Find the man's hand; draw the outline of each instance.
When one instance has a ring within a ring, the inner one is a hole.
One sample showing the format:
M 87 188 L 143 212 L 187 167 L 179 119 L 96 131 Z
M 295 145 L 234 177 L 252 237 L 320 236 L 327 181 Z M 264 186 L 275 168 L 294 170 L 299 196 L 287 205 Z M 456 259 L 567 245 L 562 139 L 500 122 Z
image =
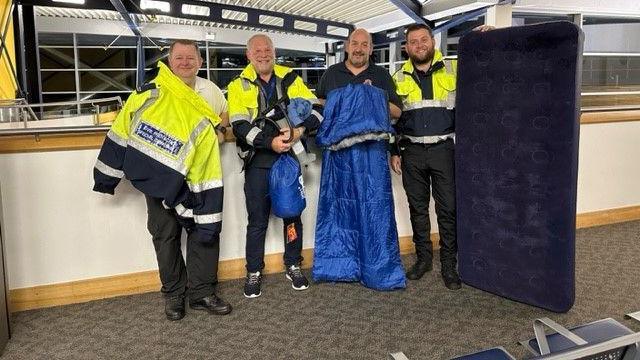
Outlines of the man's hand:
M 496 27 L 491 25 L 481 25 L 474 28 L 473 31 L 485 32 L 496 29 Z
M 396 174 L 400 175 L 402 174 L 401 165 L 401 157 L 397 155 L 392 155 L 390 159 L 390 164 L 391 168 Z
M 272 139 L 271 146 L 272 150 L 276 152 L 277 153 L 283 153 L 289 151 L 291 147 L 292 143 L 290 142 L 285 142 L 288 140 L 289 136 L 289 131 L 288 129 L 285 129 L 281 130 L 280 135 Z

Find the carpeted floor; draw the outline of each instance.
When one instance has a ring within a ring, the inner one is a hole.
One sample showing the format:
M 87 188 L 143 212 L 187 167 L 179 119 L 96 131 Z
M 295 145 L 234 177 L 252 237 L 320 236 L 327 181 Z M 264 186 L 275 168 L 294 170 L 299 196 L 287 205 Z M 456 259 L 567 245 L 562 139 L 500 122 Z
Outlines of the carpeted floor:
M 566 326 L 576 325 L 611 316 L 636 331 L 640 330 L 640 324 L 622 319 L 625 313 L 640 310 L 640 221 L 580 230 L 577 234 L 577 289 L 575 306 L 567 314 L 556 314 L 495 296 L 467 286 L 456 292 L 448 291 L 443 285 L 437 268 L 418 282 L 410 282 L 407 290 L 394 292 L 376 292 L 355 284 L 316 284 L 304 292 L 294 292 L 282 273 L 265 277 L 262 297 L 255 299 L 245 299 L 242 294 L 242 280 L 224 282 L 219 286 L 221 296 L 233 304 L 234 310 L 229 316 L 215 316 L 189 310 L 183 321 L 171 322 L 164 319 L 163 300 L 158 292 L 13 314 L 13 335 L 2 357 L 9 359 L 250 359 L 385 359 L 389 352 L 402 351 L 411 359 L 443 359 L 489 347 L 502 346 L 518 357 L 526 355 L 516 342 L 533 336 L 532 319 L 547 316 Z M 414 260 L 410 255 L 403 259 L 406 265 Z

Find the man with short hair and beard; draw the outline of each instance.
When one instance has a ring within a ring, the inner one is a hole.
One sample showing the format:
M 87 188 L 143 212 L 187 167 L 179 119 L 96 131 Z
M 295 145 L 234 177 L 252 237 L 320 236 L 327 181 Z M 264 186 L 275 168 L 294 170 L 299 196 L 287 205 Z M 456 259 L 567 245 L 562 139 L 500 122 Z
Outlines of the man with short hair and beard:
M 441 273 L 445 286 L 452 291 L 462 288 L 457 269 L 456 211 L 455 202 L 454 152 L 455 123 L 454 113 L 456 82 L 456 61 L 444 62 L 442 53 L 435 48 L 435 42 L 431 28 L 424 24 L 413 24 L 406 28 L 406 49 L 409 59 L 393 76 L 400 97 L 403 103 L 403 113 L 395 127 L 397 134 L 395 146 L 391 146 L 390 164 L 393 171 L 402 175 L 403 184 L 409 204 L 414 243 L 416 249 L 417 261 L 407 272 L 407 279 L 417 280 L 432 269 L 433 246 L 430 237 L 429 203 L 431 187 L 434 200 L 440 238 L 440 251 Z M 494 28 L 490 26 L 482 26 L 474 30 L 485 31 Z
M 353 31 L 350 35 L 345 46 L 345 50 L 347 54 L 347 59 L 343 62 L 330 66 L 323 75 L 316 90 L 316 94 L 319 99 L 325 100 L 330 91 L 350 84 L 359 84 L 363 83 L 375 86 L 385 91 L 388 94 L 390 114 L 392 118 L 399 118 L 401 111 L 401 103 L 395 91 L 395 87 L 392 78 L 386 69 L 369 62 L 373 49 L 373 44 L 371 36 L 365 29 L 359 28 Z

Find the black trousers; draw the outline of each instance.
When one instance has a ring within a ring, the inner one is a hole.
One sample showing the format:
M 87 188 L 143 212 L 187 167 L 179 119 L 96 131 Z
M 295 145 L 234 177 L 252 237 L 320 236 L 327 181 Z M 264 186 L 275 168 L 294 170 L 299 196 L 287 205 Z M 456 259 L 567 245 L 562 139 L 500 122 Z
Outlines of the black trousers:
M 174 210 L 163 208 L 162 199 L 146 196 L 148 215 L 147 227 L 152 236 L 154 246 L 156 253 L 162 286 L 161 291 L 165 296 L 173 296 L 186 294 L 192 299 L 197 299 L 213 294 L 217 281 L 217 275 L 219 255 L 219 238 L 212 242 L 205 243 L 192 239 L 190 229 L 186 229 L 187 233 L 187 245 L 186 266 L 181 251 L 181 239 L 182 227 L 178 221 Z
M 270 169 L 250 166 L 245 171 L 245 179 L 244 190 L 246 203 L 246 207 L 248 212 L 248 222 L 246 236 L 246 259 L 247 263 L 246 267 L 248 272 L 255 272 L 260 271 L 264 268 L 265 240 L 271 209 L 271 200 L 269 195 L 268 176 Z M 303 261 L 301 254 L 303 237 L 302 228 L 302 223 L 300 217 L 283 219 L 284 257 L 284 263 L 286 266 L 297 265 Z
M 457 251 L 456 230 L 454 144 L 451 139 L 437 144 L 416 144 L 408 143 L 401 146 L 403 185 L 408 199 L 414 242 L 418 259 L 430 262 L 433 256 L 433 247 L 429 237 L 430 233 L 429 206 L 431 189 L 435 204 L 441 247 L 440 253 L 442 266 L 455 268 L 457 262 L 456 255 Z

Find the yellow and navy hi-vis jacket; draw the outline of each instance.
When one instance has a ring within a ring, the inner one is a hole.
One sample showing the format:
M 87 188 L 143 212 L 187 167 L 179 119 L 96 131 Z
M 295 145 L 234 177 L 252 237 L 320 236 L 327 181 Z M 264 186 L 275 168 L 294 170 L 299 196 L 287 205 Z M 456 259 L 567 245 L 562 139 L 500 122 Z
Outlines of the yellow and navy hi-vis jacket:
M 433 94 L 433 98 L 427 99 L 423 96 L 420 83 L 411 60 L 407 61 L 393 76 L 396 86 L 396 90 L 403 102 L 402 114 L 395 127 L 400 139 L 405 138 L 425 138 L 428 143 L 437 141 L 428 141 L 430 137 L 436 137 L 453 134 L 455 130 L 455 120 L 454 116 L 457 61 L 444 63 L 442 53 L 436 49 L 431 67 L 431 75 Z
M 95 191 L 112 194 L 121 178 L 126 177 L 139 190 L 149 196 L 163 199 L 166 207 L 174 208 L 187 229 L 195 232 L 200 241 L 218 241 L 221 228 L 223 197 L 222 171 L 217 137 L 213 128 L 221 121 L 205 100 L 170 71 L 167 66 L 159 61 L 156 76 L 140 90 L 131 94 L 108 132 L 100 152 L 94 169 Z
M 271 149 L 271 142 L 277 134 L 265 132 L 253 122 L 268 106 L 267 100 L 259 88 L 257 74 L 251 63 L 243 70 L 241 74 L 228 85 L 228 111 L 230 120 L 236 140 L 241 152 L 240 156 L 244 158 L 250 148 L 261 149 Z M 322 120 L 322 108 L 316 97 L 307 87 L 299 76 L 293 76 L 292 69 L 275 64 L 274 71 L 276 82 L 277 99 L 281 99 L 286 94 L 289 99 L 298 98 L 303 98 L 311 101 L 313 105 L 311 115 L 304 120 L 303 124 L 307 130 L 316 130 Z M 282 81 L 289 77 L 292 81 Z M 292 75 L 287 76 L 290 72 Z

